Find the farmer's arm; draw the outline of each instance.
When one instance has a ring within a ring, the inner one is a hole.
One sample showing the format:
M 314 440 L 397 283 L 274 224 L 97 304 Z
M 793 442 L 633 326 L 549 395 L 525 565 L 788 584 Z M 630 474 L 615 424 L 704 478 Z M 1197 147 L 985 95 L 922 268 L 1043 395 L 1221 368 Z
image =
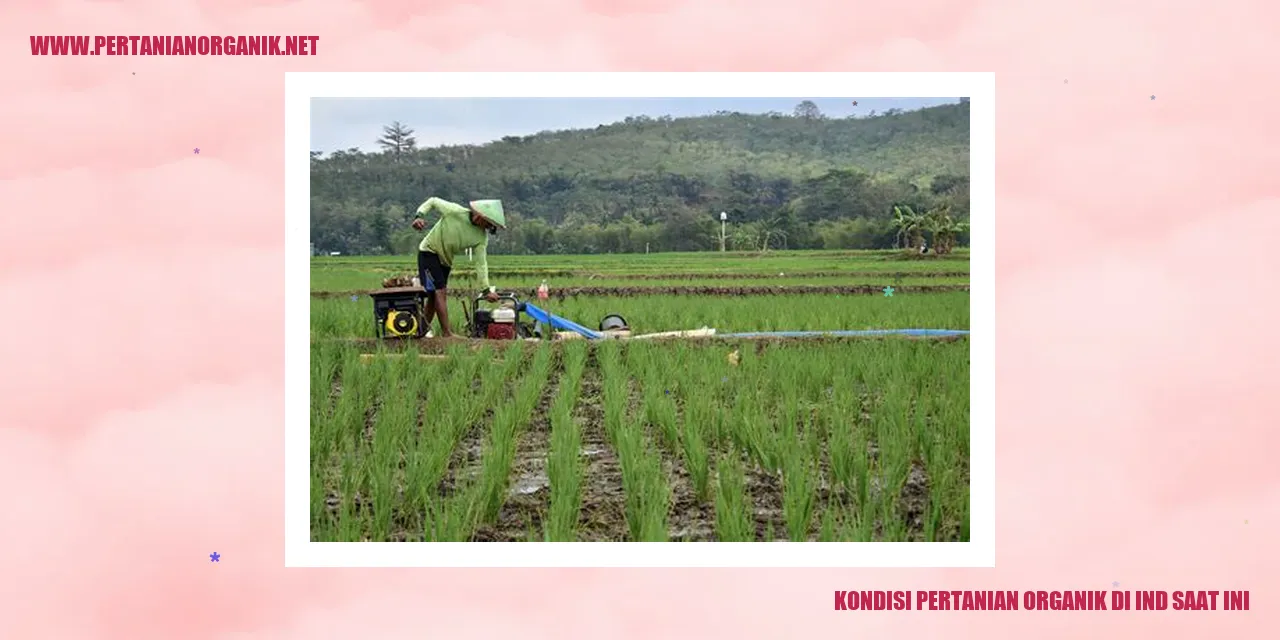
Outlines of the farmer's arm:
M 488 273 L 487 256 L 487 238 L 485 242 L 476 246 L 473 251 L 473 259 L 477 276 L 483 288 L 491 293 L 495 291 L 495 287 L 490 284 Z
M 441 217 L 456 217 L 461 216 L 465 218 L 468 211 L 467 207 L 436 197 L 431 197 L 422 203 L 418 208 L 416 213 L 418 217 L 415 221 L 415 227 L 422 227 L 417 221 L 424 220 L 433 210 L 440 213 Z

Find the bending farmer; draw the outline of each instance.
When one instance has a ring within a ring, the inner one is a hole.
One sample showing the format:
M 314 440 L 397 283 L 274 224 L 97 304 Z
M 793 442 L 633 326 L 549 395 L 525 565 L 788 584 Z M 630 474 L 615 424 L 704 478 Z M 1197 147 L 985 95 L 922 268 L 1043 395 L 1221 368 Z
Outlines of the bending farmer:
M 472 249 L 478 277 L 482 286 L 488 289 L 486 297 L 491 302 L 498 299 L 488 277 L 487 252 L 488 237 L 506 226 L 501 200 L 474 200 L 465 206 L 433 197 L 425 201 L 417 210 L 418 217 L 411 223 L 415 229 L 422 230 L 426 225 L 425 219 L 433 210 L 441 216 L 420 243 L 418 255 L 418 269 L 420 281 L 426 291 L 425 326 L 430 327 L 433 317 L 438 315 L 442 337 L 452 337 L 452 333 L 448 319 L 446 290 L 454 257 L 467 249 Z

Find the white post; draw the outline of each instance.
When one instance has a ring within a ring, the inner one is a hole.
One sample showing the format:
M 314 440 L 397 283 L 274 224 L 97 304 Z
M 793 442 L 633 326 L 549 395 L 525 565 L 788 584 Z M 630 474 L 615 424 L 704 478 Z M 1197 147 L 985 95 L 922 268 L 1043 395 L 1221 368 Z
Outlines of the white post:
M 720 241 L 720 249 L 722 253 L 726 251 L 726 229 L 727 213 L 722 211 L 720 214 L 720 219 L 722 223 L 722 231 Z
M 646 254 L 649 254 L 649 243 L 646 243 Z

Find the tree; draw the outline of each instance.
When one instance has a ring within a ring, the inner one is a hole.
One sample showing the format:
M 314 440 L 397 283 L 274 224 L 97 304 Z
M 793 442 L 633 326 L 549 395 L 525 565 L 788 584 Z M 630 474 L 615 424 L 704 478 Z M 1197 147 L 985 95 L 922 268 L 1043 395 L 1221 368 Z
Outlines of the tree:
M 817 105 L 812 100 L 806 100 L 799 103 L 794 110 L 794 116 L 806 120 L 818 120 L 824 117 Z
M 407 126 L 395 121 L 390 125 L 382 127 L 384 134 L 377 142 L 386 152 L 399 156 L 413 151 L 416 146 L 416 140 L 413 135 L 414 131 Z
M 968 223 L 958 221 L 952 218 L 950 205 L 943 205 L 929 212 L 926 223 L 928 228 L 933 235 L 935 252 L 941 255 L 949 254 L 953 248 L 956 237 L 968 230 Z
M 903 248 L 919 248 L 923 243 L 923 231 L 925 223 L 925 217 L 912 210 L 910 206 L 893 206 L 893 223 L 897 232 L 895 244 L 902 243 Z
M 899 229 L 894 222 L 894 205 L 916 212 L 947 205 L 954 220 L 968 219 L 969 105 L 949 104 L 883 117 L 815 121 L 767 114 L 731 113 L 715 116 L 646 119 L 569 131 L 549 131 L 482 144 L 415 149 L 412 130 L 400 122 L 388 126 L 379 144 L 387 150 L 368 154 L 357 149 L 312 152 L 310 167 L 312 240 L 318 248 L 350 255 L 364 253 L 410 253 L 422 234 L 406 232 L 411 214 L 426 197 L 436 196 L 456 202 L 486 197 L 503 199 L 510 229 L 491 240 L 492 253 L 634 252 L 718 250 L 718 211 L 731 212 L 732 246 L 737 250 L 832 248 L 888 248 L 910 243 L 915 229 Z
M 941 196 L 955 194 L 963 188 L 967 188 L 969 181 L 968 176 L 948 174 L 941 174 L 933 177 L 930 185 L 930 189 L 933 194 Z

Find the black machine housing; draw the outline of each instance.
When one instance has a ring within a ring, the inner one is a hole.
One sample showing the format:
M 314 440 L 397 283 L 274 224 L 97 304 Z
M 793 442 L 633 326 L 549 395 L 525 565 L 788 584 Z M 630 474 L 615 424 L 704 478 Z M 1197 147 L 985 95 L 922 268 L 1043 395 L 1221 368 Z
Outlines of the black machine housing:
M 426 293 L 423 289 L 411 287 L 402 287 L 398 288 L 389 288 L 369 293 L 374 301 L 374 311 L 375 333 L 379 339 L 396 338 L 423 338 L 428 330 L 424 323 L 425 297 Z M 400 311 L 412 314 L 417 320 L 417 328 L 412 334 L 406 335 L 387 334 L 386 325 L 387 317 L 394 311 Z

